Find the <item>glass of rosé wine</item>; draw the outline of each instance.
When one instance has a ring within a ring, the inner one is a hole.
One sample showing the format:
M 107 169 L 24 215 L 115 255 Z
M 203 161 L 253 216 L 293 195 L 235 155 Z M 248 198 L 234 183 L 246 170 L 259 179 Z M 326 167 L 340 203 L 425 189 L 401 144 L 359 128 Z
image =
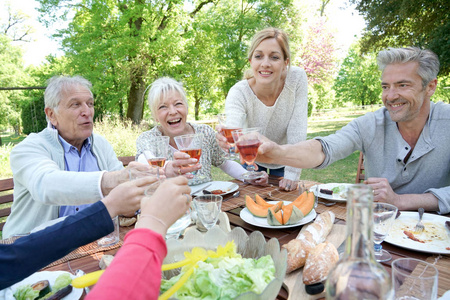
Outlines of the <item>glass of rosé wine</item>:
M 201 154 L 202 153 L 203 135 L 202 133 L 196 133 L 192 134 L 188 134 L 174 137 L 175 142 L 179 151 L 186 153 L 192 158 L 197 159 L 197 164 L 200 160 Z M 197 184 L 200 180 L 206 177 L 197 174 L 198 171 L 195 171 L 190 173 L 194 175 L 194 179 L 190 180 L 189 184 Z
M 164 166 L 167 158 L 169 147 L 169 136 L 155 136 L 152 137 L 143 153 L 147 161 L 151 167 L 156 168 L 157 178 L 160 179 L 160 174 L 159 169 Z
M 228 153 L 228 159 L 236 159 L 239 157 L 235 150 L 235 143 L 232 135 L 232 131 L 237 130 L 244 128 L 245 123 L 246 119 L 246 113 L 239 113 L 237 112 L 232 114 L 225 114 L 225 113 L 217 115 L 219 124 L 221 127 L 220 133 L 227 139 L 227 142 L 230 146 Z
M 232 131 L 233 137 L 241 158 L 247 165 L 247 169 L 249 172 L 244 173 L 242 177 L 245 180 L 253 180 L 264 177 L 264 172 L 256 172 L 254 162 L 258 153 L 258 149 L 261 144 L 259 137 L 260 128 L 246 128 L 248 129 L 243 129 Z

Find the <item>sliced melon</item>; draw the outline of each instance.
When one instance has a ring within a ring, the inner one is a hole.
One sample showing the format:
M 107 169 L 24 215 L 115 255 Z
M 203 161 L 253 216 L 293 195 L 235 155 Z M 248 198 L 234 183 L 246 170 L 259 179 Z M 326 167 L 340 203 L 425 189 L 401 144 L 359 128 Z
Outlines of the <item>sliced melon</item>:
M 283 225 L 291 225 L 296 223 L 300 221 L 304 216 L 304 215 L 300 209 L 293 204 L 295 203 L 290 204 L 283 207 Z
M 273 204 L 271 204 L 264 200 L 262 197 L 255 193 L 255 197 L 256 203 L 265 207 L 271 207 L 275 205 Z
M 276 226 L 283 225 L 283 214 L 282 209 L 283 205 L 283 201 L 279 201 L 277 204 L 269 208 L 268 209 L 267 221 L 269 225 Z
M 254 216 L 259 217 L 266 217 L 268 214 L 268 207 L 264 207 L 260 205 L 257 204 L 250 196 L 246 195 L 245 197 L 246 203 L 245 201 L 246 207 Z

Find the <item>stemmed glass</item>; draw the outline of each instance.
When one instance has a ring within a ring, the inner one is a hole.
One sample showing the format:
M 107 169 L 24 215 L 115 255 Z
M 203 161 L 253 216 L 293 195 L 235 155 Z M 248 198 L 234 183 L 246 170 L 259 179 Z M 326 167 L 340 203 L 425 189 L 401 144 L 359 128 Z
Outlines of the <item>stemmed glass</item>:
M 183 231 L 190 225 L 192 221 L 191 218 L 191 214 L 190 209 L 187 209 L 185 213 L 174 223 L 167 229 L 165 240 L 172 239 L 178 239 Z M 157 181 L 149 186 L 144 192 L 145 196 L 151 197 L 160 185 L 161 184 L 163 180 L 159 181 Z
M 199 163 L 201 157 L 203 140 L 203 133 L 196 133 L 194 134 L 190 134 L 178 136 L 174 137 L 174 139 L 179 151 L 186 153 L 192 158 L 196 158 Z M 192 184 L 205 177 L 197 175 L 198 170 L 191 173 L 194 177 Z
M 157 173 L 157 178 L 160 179 L 159 168 L 163 167 L 167 158 L 169 146 L 169 136 L 155 136 L 150 139 L 147 147 L 144 149 L 143 153 L 149 165 L 156 169 Z
M 211 229 L 217 222 L 219 215 L 221 211 L 222 200 L 222 196 L 218 195 L 204 195 L 195 197 L 193 203 L 198 217 L 204 226 L 207 230 Z
M 242 175 L 243 179 L 248 180 L 252 180 L 264 177 L 264 172 L 256 172 L 255 169 L 254 162 L 258 153 L 258 149 L 261 144 L 259 137 L 260 128 L 246 128 L 248 129 L 243 129 L 232 131 L 232 134 L 241 158 L 246 162 L 248 171 Z
M 396 206 L 390 204 L 384 203 L 373 203 L 373 212 L 374 224 L 373 228 L 374 232 L 374 249 L 375 259 L 379 262 L 383 262 L 391 260 L 392 258 L 391 254 L 387 251 L 383 249 L 381 244 L 386 237 L 395 219 L 398 210 Z
M 230 147 L 228 153 L 228 158 L 235 159 L 239 157 L 235 151 L 235 143 L 232 135 L 232 131 L 242 129 L 244 126 L 246 118 L 246 113 L 239 113 L 227 114 L 223 113 L 217 115 L 219 124 L 221 125 L 221 134 L 225 136 Z

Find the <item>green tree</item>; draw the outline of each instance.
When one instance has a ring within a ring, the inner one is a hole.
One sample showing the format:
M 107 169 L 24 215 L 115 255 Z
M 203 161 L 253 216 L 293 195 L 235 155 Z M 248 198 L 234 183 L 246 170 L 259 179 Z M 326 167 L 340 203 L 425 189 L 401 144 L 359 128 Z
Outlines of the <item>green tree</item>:
M 441 64 L 441 74 L 446 75 L 450 73 L 450 20 L 449 16 L 450 6 L 450 1 L 446 0 L 417 0 L 413 1 L 405 0 L 380 0 L 376 1 L 368 0 L 351 0 L 352 3 L 357 4 L 356 8 L 365 18 L 367 25 L 366 31 L 361 42 L 362 50 L 365 53 L 381 50 L 382 48 L 391 47 L 408 46 L 413 45 L 433 50 L 439 56 Z
M 362 55 L 356 45 L 352 45 L 347 56 L 344 60 L 335 81 L 334 88 L 336 92 L 336 99 L 341 105 L 347 102 L 353 103 L 356 105 L 368 105 L 381 103 L 380 73 L 377 66 L 375 54 L 371 53 Z

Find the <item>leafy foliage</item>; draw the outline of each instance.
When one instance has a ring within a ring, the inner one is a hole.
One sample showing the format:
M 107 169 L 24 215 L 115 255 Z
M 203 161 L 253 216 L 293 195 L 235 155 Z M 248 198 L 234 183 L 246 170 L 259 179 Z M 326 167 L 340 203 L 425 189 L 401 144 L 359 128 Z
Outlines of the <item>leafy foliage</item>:
M 380 77 L 380 73 L 377 66 L 375 54 L 372 53 L 364 55 L 360 54 L 357 46 L 353 45 L 350 49 L 348 54 L 343 63 L 336 79 L 334 86 L 336 93 L 336 100 L 342 104 L 350 101 L 357 105 L 367 105 L 380 103 L 381 99 Z
M 22 106 L 21 115 L 23 131 L 24 134 L 28 134 L 32 132 L 38 132 L 44 129 L 47 125 L 46 116 L 44 110 L 44 100 L 42 94 L 38 92 L 34 92 L 35 96 L 32 100 L 24 102 Z
M 375 1 L 369 0 L 351 0 L 352 3 L 357 4 L 356 8 L 365 18 L 367 24 L 367 28 L 362 41 L 362 51 L 366 53 L 379 50 L 383 48 L 390 47 L 408 46 L 413 45 L 430 49 L 438 54 L 441 64 L 441 74 L 447 75 L 450 71 L 450 21 L 449 17 L 450 5 L 450 1 L 446 0 L 379 0 Z

